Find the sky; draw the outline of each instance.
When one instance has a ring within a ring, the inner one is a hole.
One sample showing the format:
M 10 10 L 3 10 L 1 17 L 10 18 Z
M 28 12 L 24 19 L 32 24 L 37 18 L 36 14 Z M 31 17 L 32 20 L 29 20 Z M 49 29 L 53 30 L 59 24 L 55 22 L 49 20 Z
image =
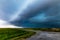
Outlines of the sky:
M 60 17 L 59 19 L 60 15 L 60 10 L 59 12 L 60 8 L 60 0 L 44 0 L 46 1 L 42 0 L 0 0 L 0 20 L 3 20 L 1 21 L 5 20 L 4 21 L 10 23 L 8 22 L 13 22 L 14 20 L 14 23 L 16 23 L 17 20 L 20 26 L 19 20 L 20 22 L 21 19 L 25 19 L 23 20 L 30 18 L 29 20 L 30 22 L 34 22 L 41 23 L 48 22 L 52 21 L 50 22 L 54 21 L 54 23 L 57 22 L 55 23 L 60 24 L 59 20 L 60 22 Z M 12 25 L 16 25 L 16 24 L 9 24 Z M 51 23 L 49 23 L 49 24 L 50 24 Z M 25 24 L 24 23 L 24 25 L 25 25 Z M 28 24 L 27 23 L 27 25 L 28 25 Z M 36 23 L 36 25 L 37 25 L 37 24 Z
M 11 16 L 13 16 L 15 12 L 16 13 L 22 4 L 22 2 L 24 2 L 24 0 L 0 0 L 0 29 L 2 26 L 4 29 L 5 27 L 11 28 L 11 27 L 14 28 L 15 27 L 16 28 L 17 26 L 13 26 L 13 25 L 6 23 L 8 21 L 11 19 Z M 5 24 L 7 24 L 5 25 Z M 5 23 L 4 23 L 5 22 Z
M 0 28 L 24 28 L 20 26 L 21 27 L 15 26 L 13 25 L 8 23 L 7 21 L 1 20 L 0 21 Z
M 17 13 L 18 8 L 19 10 L 20 5 L 22 5 L 22 1 L 20 0 L 0 0 L 0 11 L 1 11 L 0 15 L 1 13 L 0 18 L 1 18 L 5 20 L 10 20 L 10 16 L 12 16 L 16 11 Z

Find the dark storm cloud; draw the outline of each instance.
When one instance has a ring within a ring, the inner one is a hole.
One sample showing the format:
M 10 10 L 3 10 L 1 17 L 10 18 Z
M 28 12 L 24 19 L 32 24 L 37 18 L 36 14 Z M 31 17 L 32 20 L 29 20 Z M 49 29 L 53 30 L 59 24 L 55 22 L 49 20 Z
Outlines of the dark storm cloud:
M 41 12 L 41 11 L 47 10 L 52 2 L 51 1 L 45 0 L 45 1 L 44 0 L 41 0 L 39 1 L 39 0 L 35 0 L 35 1 L 33 1 L 33 3 L 30 4 L 30 3 L 27 3 L 28 5 L 24 4 L 22 9 L 23 9 L 21 13 L 17 13 L 17 15 L 14 15 L 17 16 L 18 20 L 20 16 L 20 19 L 28 19 L 28 18 L 31 18 L 33 16 L 37 15 L 39 13 L 39 11 Z M 24 8 L 24 7 L 27 7 L 27 8 Z M 24 5 L 26 5 L 26 6 L 24 6 Z M 49 4 L 48 3 L 49 3 Z M 23 8 L 24 8 L 24 9 Z M 16 18 L 15 19 L 16 19 Z
M 20 14 L 18 13 L 17 14 L 18 14 L 16 18 L 14 18 L 14 20 L 12 21 L 12 24 L 17 25 L 17 26 L 23 26 L 23 27 L 57 27 L 57 26 L 60 27 L 59 23 L 60 24 L 60 11 L 59 10 L 60 10 L 60 5 L 59 5 L 60 4 L 60 0 L 46 0 L 44 1 L 44 0 L 38 0 L 34 2 L 32 4 L 28 4 L 28 6 L 24 6 L 28 8 L 23 9 L 23 11 Z M 27 18 L 28 20 L 26 20 Z M 24 20 L 22 21 L 22 20 Z M 41 14 L 42 14 L 42 15 Z M 26 20 L 26 21 L 25 20 Z M 24 22 L 25 21 L 25 22 Z

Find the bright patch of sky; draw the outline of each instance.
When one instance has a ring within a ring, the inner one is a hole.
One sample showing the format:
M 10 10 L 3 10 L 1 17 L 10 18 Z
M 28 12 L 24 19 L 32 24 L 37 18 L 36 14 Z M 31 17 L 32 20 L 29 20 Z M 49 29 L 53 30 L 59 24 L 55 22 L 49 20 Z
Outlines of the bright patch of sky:
M 0 28 L 23 28 L 21 27 L 15 26 L 11 24 L 10 25 L 7 21 L 1 20 L 0 21 Z

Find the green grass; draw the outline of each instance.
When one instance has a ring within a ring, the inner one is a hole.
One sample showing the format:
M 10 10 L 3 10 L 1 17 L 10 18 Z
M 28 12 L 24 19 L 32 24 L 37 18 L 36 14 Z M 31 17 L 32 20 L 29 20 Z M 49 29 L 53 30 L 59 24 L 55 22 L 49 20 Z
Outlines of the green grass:
M 18 29 L 10 28 L 12 29 L 8 28 L 4 29 L 5 28 L 1 29 L 0 30 L 0 40 L 23 40 L 24 38 L 24 40 L 29 37 L 33 35 L 34 33 L 35 35 L 35 32 L 27 31 L 26 31 L 22 29 Z

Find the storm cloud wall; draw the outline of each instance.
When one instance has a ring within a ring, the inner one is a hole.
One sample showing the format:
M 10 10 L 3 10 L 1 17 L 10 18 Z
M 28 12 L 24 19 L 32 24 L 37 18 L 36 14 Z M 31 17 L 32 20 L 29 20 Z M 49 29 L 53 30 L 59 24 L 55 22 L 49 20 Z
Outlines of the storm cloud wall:
M 13 24 L 18 26 L 18 25 L 21 26 L 22 25 L 23 26 L 24 25 L 32 26 L 33 27 L 33 26 L 37 26 L 38 23 L 38 27 L 40 27 L 41 25 L 44 25 L 45 27 L 49 25 L 50 27 L 51 25 L 55 25 L 55 24 L 57 25 L 60 26 L 59 24 L 60 24 L 60 0 L 0 0 L 0 19 L 7 21 Z M 23 20 L 23 21 L 26 20 L 30 22 L 24 22 L 22 23 L 21 21 Z M 30 25 L 30 24 L 32 24 Z M 40 25 L 40 24 L 42 24 Z M 31 23 L 32 22 L 32 23 Z M 17 23 L 18 23 L 18 24 Z M 26 24 L 27 23 L 27 24 Z M 47 24 L 48 24 L 48 25 Z M 54 26 L 53 27 L 54 27 Z

